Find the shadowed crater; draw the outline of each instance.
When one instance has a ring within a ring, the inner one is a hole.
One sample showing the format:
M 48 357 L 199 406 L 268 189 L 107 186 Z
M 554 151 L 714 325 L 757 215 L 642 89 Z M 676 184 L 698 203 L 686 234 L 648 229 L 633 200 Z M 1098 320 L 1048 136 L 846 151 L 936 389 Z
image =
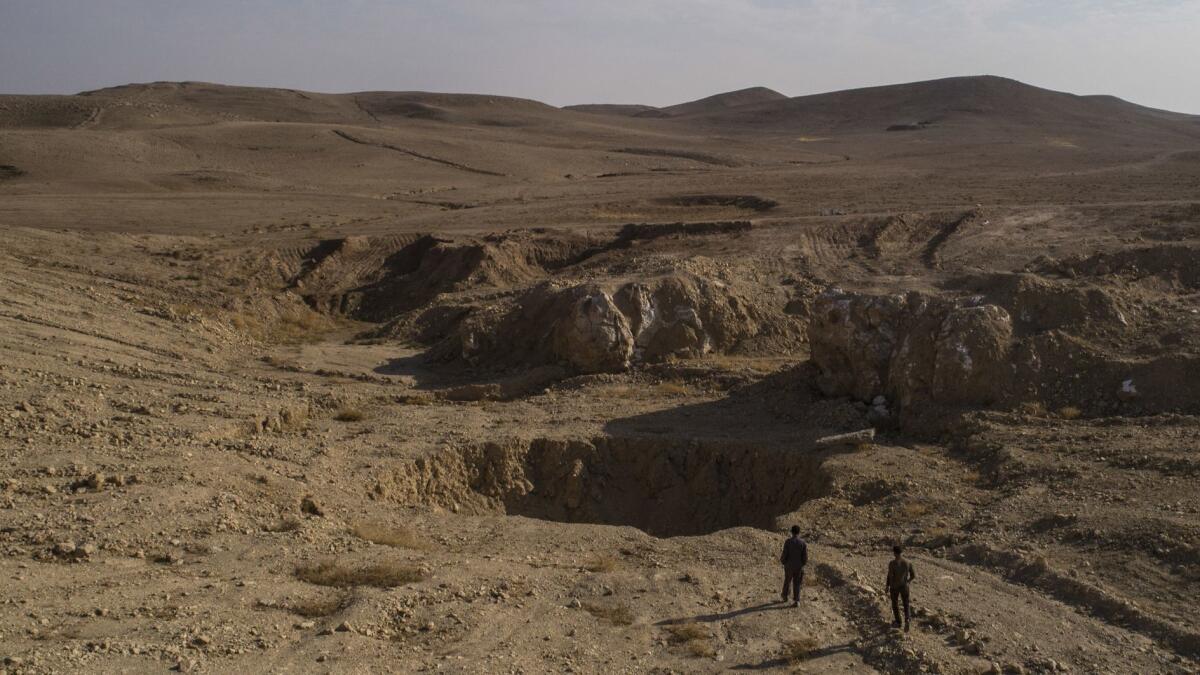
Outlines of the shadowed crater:
M 742 525 L 774 530 L 776 517 L 795 511 L 803 502 L 826 495 L 830 482 L 819 457 L 795 449 L 725 441 L 697 441 L 603 436 L 588 440 L 537 439 L 531 442 L 515 441 L 490 442 L 450 449 L 400 465 L 374 487 L 378 495 L 409 505 L 425 504 L 470 513 L 503 513 L 561 522 L 632 526 L 659 537 L 703 534 Z

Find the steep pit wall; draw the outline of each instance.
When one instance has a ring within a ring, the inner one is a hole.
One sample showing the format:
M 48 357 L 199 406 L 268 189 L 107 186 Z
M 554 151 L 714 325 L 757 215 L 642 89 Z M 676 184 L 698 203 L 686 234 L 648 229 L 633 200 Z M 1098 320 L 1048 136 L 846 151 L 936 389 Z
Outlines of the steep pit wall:
M 589 440 L 538 439 L 531 442 L 514 440 L 485 443 L 443 451 L 396 466 L 381 477 L 375 489 L 380 496 L 402 504 L 435 506 L 473 514 L 502 513 L 567 523 L 591 523 L 632 526 L 656 536 L 698 535 L 737 526 L 775 529 L 775 518 L 794 511 L 806 501 L 826 495 L 830 482 L 817 455 L 793 449 L 773 448 L 758 445 L 641 438 L 599 437 Z

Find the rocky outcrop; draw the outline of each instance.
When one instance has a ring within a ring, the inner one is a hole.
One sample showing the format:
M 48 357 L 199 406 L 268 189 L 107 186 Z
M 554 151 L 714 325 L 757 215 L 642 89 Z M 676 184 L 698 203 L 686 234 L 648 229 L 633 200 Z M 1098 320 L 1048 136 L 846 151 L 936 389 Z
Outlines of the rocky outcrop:
M 849 395 L 868 402 L 881 395 L 905 408 L 923 402 L 955 404 L 991 404 L 997 397 L 996 383 L 1012 379 L 1009 358 L 1012 338 L 1012 320 L 1004 309 L 994 305 L 969 305 L 921 294 L 877 296 L 832 292 L 820 296 L 814 305 L 809 335 L 812 358 L 821 370 L 820 386 L 829 395 Z
M 652 363 L 674 358 L 694 358 L 713 352 L 734 352 L 749 340 L 775 338 L 781 342 L 801 340 L 803 332 L 801 322 L 777 309 L 762 307 L 723 283 L 683 272 L 645 281 L 631 282 L 611 288 L 593 284 L 567 286 L 546 282 L 508 301 L 474 309 L 433 350 L 445 360 L 462 360 L 473 366 L 511 367 L 559 364 L 576 373 L 618 372 L 640 363 Z
M 817 383 L 826 394 L 852 397 L 877 406 L 888 402 L 906 426 L 947 410 L 968 407 L 1009 407 L 1028 402 L 1050 411 L 1070 406 L 1090 415 L 1198 411 L 1196 380 L 1200 375 L 1200 358 L 1184 355 L 1142 359 L 1115 354 L 1057 328 L 1038 330 L 1037 326 L 1071 324 L 1072 312 L 1050 303 L 1034 313 L 1031 290 L 1039 287 L 1018 280 L 1010 294 L 998 294 L 1012 306 L 1004 307 L 981 296 L 955 297 L 912 292 L 905 295 L 877 295 L 829 291 L 816 298 L 808 334 L 812 358 L 820 373 Z M 1083 294 L 1071 297 L 1088 307 L 1114 307 Z M 1115 315 L 1100 313 L 1096 320 L 1119 321 L 1119 309 Z M 1015 321 L 1012 313 L 1014 307 L 1030 312 Z

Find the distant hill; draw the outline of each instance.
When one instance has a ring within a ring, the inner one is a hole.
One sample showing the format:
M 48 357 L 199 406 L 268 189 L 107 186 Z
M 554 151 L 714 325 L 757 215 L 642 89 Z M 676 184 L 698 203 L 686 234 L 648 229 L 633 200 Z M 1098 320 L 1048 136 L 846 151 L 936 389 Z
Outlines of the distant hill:
M 692 112 L 676 116 L 717 126 L 825 133 L 857 133 L 886 131 L 914 131 L 938 127 L 971 128 L 1022 129 L 1048 133 L 1103 131 L 1111 133 L 1147 132 L 1200 133 L 1199 117 L 1147 108 L 1110 96 L 1081 96 L 1039 88 L 1010 79 L 992 76 L 971 76 L 848 90 L 717 109 L 695 106 Z
M 564 110 L 593 114 L 629 117 L 648 116 L 666 117 L 659 109 L 652 106 L 636 104 L 582 104 L 578 105 L 565 106 Z
M 184 124 L 208 121 L 253 121 L 336 124 L 382 122 L 389 118 L 400 118 L 506 124 L 514 122 L 514 117 L 553 114 L 556 108 L 531 100 L 499 96 L 418 92 L 364 92 L 329 94 L 288 89 L 236 86 L 199 82 L 157 82 L 142 84 L 132 84 L 84 92 L 73 98 L 77 106 L 104 110 L 97 122 L 120 126 L 119 120 L 125 120 L 125 124 L 161 126 L 173 123 Z
M 760 104 L 768 104 L 788 100 L 787 96 L 776 91 L 763 87 L 753 87 L 740 90 L 718 94 L 693 101 L 674 105 L 660 109 L 671 116 L 681 116 L 701 114 L 711 114 L 736 108 Z
M 785 95 L 764 87 L 754 87 L 717 94 L 693 101 L 660 108 L 646 105 L 634 104 L 588 104 L 568 106 L 563 109 L 594 114 L 644 118 L 664 118 L 690 115 L 714 113 L 738 107 L 787 100 Z

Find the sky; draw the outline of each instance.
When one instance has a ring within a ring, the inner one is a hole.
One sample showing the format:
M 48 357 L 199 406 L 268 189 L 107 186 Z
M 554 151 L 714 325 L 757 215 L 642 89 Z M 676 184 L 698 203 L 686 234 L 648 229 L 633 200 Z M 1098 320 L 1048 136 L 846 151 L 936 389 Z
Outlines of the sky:
M 406 90 L 498 94 L 531 98 L 557 105 L 603 102 L 667 105 L 753 85 L 770 87 L 791 96 L 960 75 L 996 74 L 1047 88 L 1083 94 L 1111 94 L 1148 106 L 1200 114 L 1200 0 L 931 0 L 927 1 L 807 0 L 0 0 L 0 93 L 71 93 L 132 82 L 191 80 L 321 91 Z

